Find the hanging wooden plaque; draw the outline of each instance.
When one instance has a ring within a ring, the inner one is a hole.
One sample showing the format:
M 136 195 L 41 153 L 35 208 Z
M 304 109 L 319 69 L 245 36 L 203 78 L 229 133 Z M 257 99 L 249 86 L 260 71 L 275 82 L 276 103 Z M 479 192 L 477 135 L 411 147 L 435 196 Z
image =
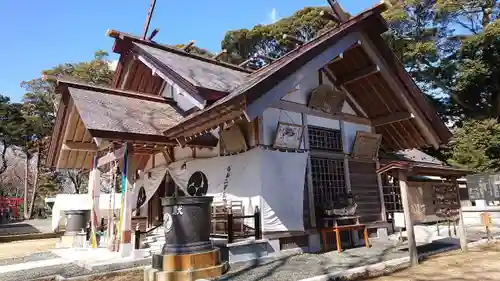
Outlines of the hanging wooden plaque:
M 351 157 L 361 159 L 375 159 L 378 157 L 378 153 L 382 138 L 381 134 L 376 134 L 368 132 L 361 131 L 357 131 L 356 136 L 351 153 Z

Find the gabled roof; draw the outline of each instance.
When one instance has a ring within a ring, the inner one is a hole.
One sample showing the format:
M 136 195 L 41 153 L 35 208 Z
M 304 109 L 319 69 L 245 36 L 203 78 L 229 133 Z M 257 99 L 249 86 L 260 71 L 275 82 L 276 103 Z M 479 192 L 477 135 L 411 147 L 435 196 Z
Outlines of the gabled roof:
M 380 162 L 382 165 L 378 172 L 381 173 L 395 169 L 409 170 L 418 175 L 425 176 L 433 176 L 452 177 L 456 176 L 460 177 L 476 173 L 466 169 L 458 168 L 448 165 L 440 160 L 417 149 L 408 149 L 389 153 L 384 153 L 380 155 Z
M 223 92 L 229 92 L 245 82 L 248 73 L 243 71 L 229 68 L 225 66 L 202 60 L 189 56 L 182 55 L 161 49 L 152 47 L 145 44 L 137 43 L 133 43 L 139 53 L 147 56 L 151 59 L 179 75 L 194 86 Z
M 145 100 L 140 97 L 123 96 L 114 94 L 107 94 L 96 89 L 92 90 L 73 87 L 68 87 L 68 91 L 85 126 L 90 132 L 99 131 L 115 132 L 146 135 L 163 136 L 162 132 L 167 129 L 177 124 L 183 117 L 179 110 L 175 108 L 175 104 L 171 102 Z
M 337 27 L 333 28 L 303 45 L 293 50 L 266 67 L 254 72 L 248 77 L 247 81 L 235 89 L 227 96 L 221 99 L 208 108 L 190 115 L 181 122 L 182 127 L 186 127 L 190 121 L 199 118 L 206 120 L 210 119 L 210 115 L 219 111 L 219 109 L 234 104 L 241 103 L 243 99 L 247 104 L 256 100 L 279 82 L 298 69 L 318 54 L 348 34 L 359 29 L 362 22 L 380 14 L 384 9 L 385 5 L 380 5 L 359 14 Z M 181 124 L 171 129 L 181 128 Z M 168 135 L 172 132 L 168 131 L 164 133 Z
M 110 36 L 117 39 L 114 50 L 122 54 L 128 50 L 135 50 L 139 48 L 152 60 L 163 61 L 164 71 L 169 72 L 172 77 L 178 76 L 191 84 L 205 85 L 230 92 L 220 96 L 213 104 L 182 119 L 179 123 L 164 132 L 166 136 L 173 138 L 188 138 L 216 127 L 220 124 L 243 116 L 250 120 L 261 114 L 265 108 L 271 106 L 281 98 L 304 77 L 304 73 L 316 71 L 320 68 L 333 83 L 355 76 L 359 79 L 354 83 L 346 85 L 340 84 L 348 93 L 348 101 L 359 117 L 369 120 L 377 120 L 373 124 L 376 128 L 376 132 L 383 135 L 383 147 L 394 150 L 428 146 L 437 146 L 448 141 L 451 134 L 423 94 L 379 35 L 387 30 L 386 22 L 380 14 L 387 8 L 382 4 L 360 13 L 292 51 L 269 65 L 253 73 L 240 67 L 195 55 L 116 31 L 112 31 Z M 218 65 L 215 77 L 216 86 L 203 77 L 204 73 L 195 73 L 192 68 L 205 63 Z M 176 61 L 182 60 L 176 57 L 189 57 L 189 62 L 193 67 L 178 66 L 173 64 L 174 56 Z M 385 122 L 392 115 L 402 116 L 395 122 Z M 228 82 L 228 76 L 233 76 L 234 82 Z M 164 53 L 169 53 L 168 59 L 163 58 Z M 367 68 L 377 70 L 366 72 Z M 138 47 L 146 44 L 148 48 Z
M 184 117 L 184 113 L 176 105 L 172 99 L 141 93 L 120 90 L 112 88 L 59 79 L 57 83 L 56 91 L 62 95 L 58 110 L 57 117 L 50 143 L 48 161 L 49 165 L 56 167 L 60 155 L 77 160 L 89 162 L 91 154 L 96 152 L 91 149 L 87 149 L 80 154 L 62 153 L 64 145 L 68 143 L 90 146 L 94 145 L 92 138 L 100 138 L 111 141 L 138 143 L 145 144 L 176 145 L 176 141 L 165 136 L 163 131 L 177 124 Z M 206 135 L 202 138 L 197 138 L 186 145 L 213 147 L 217 145 L 218 140 L 211 135 Z M 74 168 L 72 165 L 56 168 Z M 80 165 L 88 168 L 88 163 Z

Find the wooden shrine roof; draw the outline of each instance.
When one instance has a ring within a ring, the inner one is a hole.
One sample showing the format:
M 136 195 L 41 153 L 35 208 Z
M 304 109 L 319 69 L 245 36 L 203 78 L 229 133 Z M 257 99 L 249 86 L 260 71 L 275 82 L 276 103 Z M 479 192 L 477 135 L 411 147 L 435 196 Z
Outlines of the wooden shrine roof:
M 227 67 L 198 59 L 190 56 L 184 56 L 165 50 L 153 47 L 140 43 L 133 43 L 138 49 L 139 54 L 149 55 L 151 60 L 176 73 L 188 82 L 194 86 L 222 92 L 229 92 L 245 82 L 248 73 L 241 70 L 231 69 Z
M 83 125 L 91 132 L 103 131 L 136 134 L 159 136 L 163 137 L 162 132 L 178 123 L 182 119 L 182 115 L 178 111 L 171 102 L 162 101 L 164 102 L 145 100 L 138 97 L 129 97 L 84 89 L 68 87 L 69 93 L 83 122 Z
M 358 43 L 345 48 L 340 56 L 335 57 L 320 70 L 339 88 L 347 92 L 347 101 L 357 114 L 357 118 L 363 119 L 362 123 L 374 126 L 377 132 L 383 136 L 382 148 L 388 151 L 431 146 L 436 147 L 448 141 L 451 136 L 450 131 L 440 119 L 435 110 L 380 35 L 387 30 L 387 25 L 381 14 L 387 8 L 382 3 L 353 17 L 297 48 L 265 67 L 255 71 L 191 53 L 137 37 L 129 34 L 111 30 L 108 35 L 116 39 L 113 51 L 122 54 L 114 79 L 115 87 L 131 72 L 122 71 L 130 54 L 145 56 L 155 68 L 177 84 L 186 88 L 188 92 L 211 101 L 208 106 L 185 117 L 176 125 L 163 132 L 167 137 L 185 139 L 202 134 L 226 122 L 243 116 L 252 119 L 256 114 L 248 114 L 249 107 L 259 103 L 259 111 L 272 104 L 264 102 L 262 97 L 284 81 L 297 84 L 297 79 L 289 80 L 308 64 L 340 41 L 355 34 L 359 37 Z M 213 90 L 206 95 L 200 94 L 201 88 Z M 279 91 L 280 95 L 285 95 L 287 91 Z M 159 95 L 161 91 L 154 93 Z
M 341 56 L 334 58 L 323 70 L 330 79 L 347 91 L 348 95 L 347 101 L 360 117 L 368 120 L 377 120 L 373 125 L 378 133 L 383 134 L 383 147 L 388 150 L 397 150 L 439 145 L 447 142 L 451 134 L 415 83 L 380 36 L 388 28 L 381 14 L 385 9 L 385 5 L 378 5 L 351 18 L 345 22 L 295 49 L 262 69 L 253 72 L 209 58 L 199 56 L 127 34 L 116 31 L 111 31 L 110 36 L 116 38 L 114 49 L 117 53 L 125 54 L 129 51 L 148 54 L 151 59 L 173 78 L 180 77 L 192 86 L 205 87 L 226 93 L 211 105 L 184 118 L 177 124 L 164 132 L 167 137 L 188 138 L 213 128 L 224 122 L 243 116 L 250 105 L 335 43 L 355 32 L 362 34 L 359 42 L 344 50 Z M 397 122 L 384 122 L 385 119 L 397 117 L 401 116 Z M 377 53 L 369 53 L 365 45 L 370 45 Z M 379 55 L 381 60 L 373 59 Z M 378 67 L 385 68 L 384 72 Z
M 378 171 L 378 173 L 384 173 L 393 170 L 408 170 L 412 175 L 425 176 L 456 177 L 460 177 L 476 173 L 470 170 L 454 167 L 447 164 L 417 149 L 411 149 L 407 150 L 399 151 L 391 153 L 382 153 L 380 156 L 381 167 Z
M 62 96 L 57 115 L 56 123 L 52 135 L 48 159 L 51 166 L 59 168 L 90 168 L 92 156 L 98 153 L 99 149 L 92 138 L 98 138 L 113 142 L 129 142 L 140 145 L 142 154 L 158 152 L 166 146 L 178 144 L 175 140 L 169 139 L 162 134 L 164 130 L 178 123 L 184 116 L 172 100 L 152 95 L 91 85 L 70 81 L 58 80 L 57 90 Z M 209 134 L 201 138 L 197 138 L 186 145 L 210 147 L 217 146 L 217 139 Z

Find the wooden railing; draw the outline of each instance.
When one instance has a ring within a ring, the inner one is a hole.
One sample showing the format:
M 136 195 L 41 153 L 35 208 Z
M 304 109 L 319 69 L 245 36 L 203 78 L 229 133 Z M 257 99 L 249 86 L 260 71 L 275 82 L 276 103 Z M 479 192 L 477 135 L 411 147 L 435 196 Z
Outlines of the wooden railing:
M 253 236 L 257 240 L 261 239 L 262 237 L 261 220 L 260 211 L 257 206 L 253 215 L 235 215 L 230 211 L 226 214 L 220 214 L 212 215 L 212 219 L 211 223 L 212 229 L 211 237 L 218 238 L 227 238 L 227 243 L 233 243 L 237 239 L 252 237 Z M 244 219 L 253 219 L 254 227 L 252 228 L 244 224 Z M 221 230 L 217 228 L 222 225 L 225 227 Z

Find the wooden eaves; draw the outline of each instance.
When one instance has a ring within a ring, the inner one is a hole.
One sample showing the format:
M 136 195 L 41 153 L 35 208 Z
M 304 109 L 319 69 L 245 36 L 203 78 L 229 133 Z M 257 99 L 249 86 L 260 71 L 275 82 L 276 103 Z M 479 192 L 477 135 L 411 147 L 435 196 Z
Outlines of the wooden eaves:
M 176 124 L 183 116 L 179 113 L 173 100 L 151 95 L 129 91 L 124 91 L 115 89 L 58 79 L 56 91 L 62 95 L 50 144 L 48 159 L 49 165 L 59 168 L 89 168 L 93 157 L 96 153 L 103 154 L 112 146 L 116 148 L 126 143 L 132 144 L 136 155 L 149 155 L 164 151 L 170 147 L 178 145 L 178 141 L 162 136 L 162 129 Z M 212 136 L 205 136 L 186 143 L 185 146 L 214 148 L 217 144 L 217 139 Z M 96 145 L 98 139 L 101 146 Z

